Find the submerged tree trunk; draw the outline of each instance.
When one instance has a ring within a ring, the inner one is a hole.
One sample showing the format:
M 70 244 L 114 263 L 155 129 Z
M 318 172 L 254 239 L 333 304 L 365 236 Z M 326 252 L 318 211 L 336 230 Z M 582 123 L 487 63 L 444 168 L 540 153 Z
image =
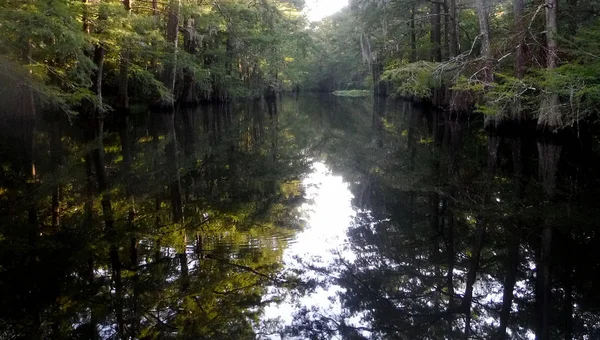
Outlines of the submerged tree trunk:
M 557 41 L 557 32 L 558 28 L 557 19 L 557 0 L 546 0 L 546 5 L 545 9 L 546 15 L 546 54 L 547 70 L 552 70 L 556 68 L 558 60 L 557 55 L 558 42 Z M 542 100 L 541 108 L 537 123 L 538 129 L 546 130 L 554 132 L 563 126 L 563 122 L 559 107 L 559 102 L 558 93 L 547 93 Z

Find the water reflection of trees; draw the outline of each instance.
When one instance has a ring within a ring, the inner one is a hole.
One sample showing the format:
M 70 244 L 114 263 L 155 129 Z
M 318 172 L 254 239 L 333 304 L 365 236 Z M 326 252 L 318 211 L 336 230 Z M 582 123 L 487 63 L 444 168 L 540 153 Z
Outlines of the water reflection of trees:
M 326 274 L 323 284 L 334 284 L 343 288 L 338 295 L 342 308 L 341 314 L 330 310 L 302 310 L 290 330 L 292 334 L 323 339 L 338 335 L 348 339 L 369 338 L 428 339 L 455 338 L 526 338 L 534 333 L 538 339 L 595 337 L 599 333 L 597 294 L 592 290 L 597 280 L 593 270 L 598 264 L 591 252 L 598 244 L 595 236 L 594 201 L 597 185 L 593 176 L 598 157 L 592 151 L 573 144 L 514 137 L 488 136 L 456 118 L 403 104 L 375 103 L 372 117 L 350 105 L 345 106 L 331 122 L 332 137 L 323 148 L 330 164 L 351 184 L 356 208 L 360 211 L 348 233 L 348 249 L 355 255 L 352 261 L 341 255 L 333 265 L 318 270 Z M 336 127 L 343 116 L 344 128 Z
M 278 276 L 283 248 L 292 235 L 301 228 L 296 209 L 302 201 L 300 175 L 307 170 L 307 137 L 296 135 L 294 110 L 260 103 L 207 107 L 200 110 L 183 109 L 175 114 L 159 114 L 102 121 L 98 117 L 70 122 L 53 119 L 2 126 L 8 130 L 18 125 L 24 129 L 3 140 L 0 197 L 1 224 L 0 229 L 0 337 L 36 339 L 159 338 L 253 338 L 261 314 L 267 286 L 283 282 Z M 19 159 L 20 150 L 26 151 L 24 159 Z

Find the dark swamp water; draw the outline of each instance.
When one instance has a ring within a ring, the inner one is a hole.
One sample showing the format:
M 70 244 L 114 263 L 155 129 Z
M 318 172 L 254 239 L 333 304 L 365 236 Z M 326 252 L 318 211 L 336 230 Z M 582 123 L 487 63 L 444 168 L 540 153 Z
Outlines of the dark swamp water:
M 597 230 L 599 153 L 596 141 L 547 144 L 530 138 L 487 136 L 480 122 L 456 122 L 438 113 L 403 102 L 376 102 L 368 99 L 307 96 L 283 98 L 274 103 L 254 102 L 180 110 L 174 115 L 144 114 L 105 123 L 104 138 L 87 143 L 77 123 L 38 117 L 34 125 L 15 115 L 3 120 L 0 141 L 0 339 L 506 339 L 600 339 L 600 241 Z

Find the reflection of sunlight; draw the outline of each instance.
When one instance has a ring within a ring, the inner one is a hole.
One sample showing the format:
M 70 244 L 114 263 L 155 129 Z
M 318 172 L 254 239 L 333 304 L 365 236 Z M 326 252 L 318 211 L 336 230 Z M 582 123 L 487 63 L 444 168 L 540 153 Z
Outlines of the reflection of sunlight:
M 352 220 L 356 215 L 351 203 L 353 197 L 348 186 L 341 176 L 334 176 L 328 168 L 322 163 L 317 162 L 313 164 L 312 172 L 303 182 L 305 189 L 305 196 L 309 202 L 302 206 L 302 212 L 307 223 L 305 230 L 298 235 L 295 240 L 284 253 L 284 262 L 287 269 L 302 267 L 296 259 L 300 258 L 302 262 L 322 266 L 332 263 L 335 257 L 342 253 L 347 231 Z M 331 287 L 326 290 L 319 288 L 311 295 L 302 297 L 299 302 L 302 307 L 319 307 L 324 310 L 339 311 L 340 307 L 334 305 L 329 299 L 338 291 L 340 287 Z M 280 318 L 287 325 L 291 324 L 293 315 L 297 308 L 291 301 L 287 300 L 278 305 L 269 305 L 265 310 L 265 319 Z M 350 256 L 344 252 L 343 257 Z
M 302 211 L 307 221 L 307 228 L 297 236 L 296 241 L 285 253 L 286 265 L 291 261 L 291 257 L 300 256 L 318 256 L 331 260 L 332 256 L 331 250 L 335 249 L 341 246 L 351 221 L 355 214 L 351 204 L 352 194 L 341 176 L 333 176 L 323 163 L 313 163 L 313 172 L 303 182 L 309 203 L 302 205 Z

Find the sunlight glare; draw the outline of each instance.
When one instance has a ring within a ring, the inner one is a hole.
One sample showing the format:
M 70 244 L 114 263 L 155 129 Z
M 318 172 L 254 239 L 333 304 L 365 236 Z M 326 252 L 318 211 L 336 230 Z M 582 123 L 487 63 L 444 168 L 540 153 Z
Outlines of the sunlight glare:
M 331 15 L 339 11 L 344 7 L 348 5 L 348 0 L 306 0 L 306 7 L 305 12 L 310 22 L 319 21 L 326 17 Z

